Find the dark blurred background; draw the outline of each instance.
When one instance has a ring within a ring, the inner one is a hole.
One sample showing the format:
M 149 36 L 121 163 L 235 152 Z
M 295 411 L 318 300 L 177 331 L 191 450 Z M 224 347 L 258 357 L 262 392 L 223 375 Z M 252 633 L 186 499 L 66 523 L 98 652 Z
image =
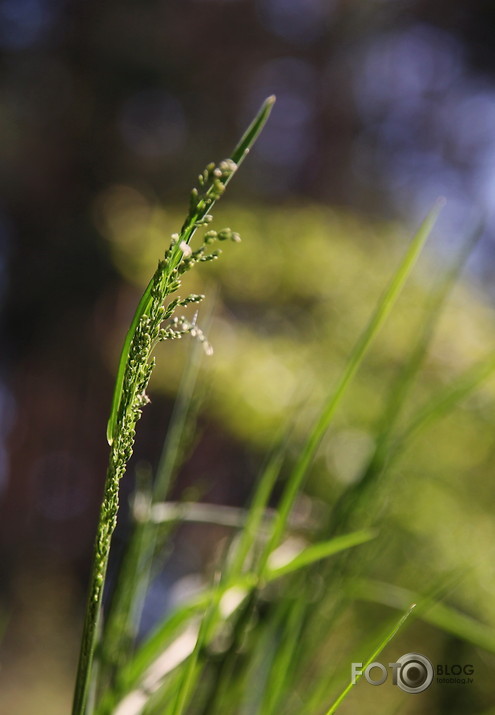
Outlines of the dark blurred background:
M 449 199 L 439 225 L 445 238 L 436 248 L 439 262 L 482 219 L 485 233 L 470 263 L 471 276 L 485 295 L 493 294 L 495 210 L 495 3 L 485 0 L 158 0 L 0 0 L 0 300 L 2 309 L 0 383 L 0 535 L 1 617 L 6 627 L 0 684 L 1 712 L 37 713 L 34 703 L 50 699 L 43 712 L 66 713 L 72 685 L 90 555 L 107 456 L 104 434 L 119 346 L 139 293 L 116 262 L 104 229 L 109 202 L 121 202 L 124 225 L 126 202 L 143 196 L 143 212 L 162 202 L 184 208 L 195 176 L 206 162 L 226 156 L 262 100 L 273 92 L 278 98 L 270 123 L 228 193 L 227 201 L 284 207 L 311 201 L 355 214 L 362 222 L 393 218 L 414 226 L 441 193 Z M 196 459 L 226 473 L 245 464 L 234 487 L 219 477 L 214 498 L 237 504 L 255 472 L 253 452 L 234 438 L 205 423 L 209 446 Z M 155 398 L 138 446 L 143 454 L 157 455 L 172 397 Z

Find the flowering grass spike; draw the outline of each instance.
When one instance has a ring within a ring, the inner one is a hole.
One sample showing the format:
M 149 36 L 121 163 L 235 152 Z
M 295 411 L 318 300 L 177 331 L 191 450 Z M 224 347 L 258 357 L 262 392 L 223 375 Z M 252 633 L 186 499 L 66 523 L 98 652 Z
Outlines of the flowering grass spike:
M 94 691 L 94 656 L 97 643 L 103 590 L 112 535 L 116 526 L 119 501 L 119 481 L 124 474 L 133 451 L 136 426 L 145 404 L 149 401 L 146 392 L 154 365 L 153 351 L 158 342 L 190 334 L 202 343 L 207 353 L 211 353 L 211 348 L 196 322 L 174 315 L 177 308 L 202 301 L 203 295 L 177 296 L 167 303 L 167 299 L 181 288 L 182 276 L 197 263 L 213 260 L 219 256 L 220 250 L 207 251 L 213 242 L 228 240 L 239 241 L 239 235 L 229 228 L 217 232 L 212 230 L 206 232 L 200 246 L 193 250 L 189 244 L 197 229 L 209 225 L 212 219 L 210 212 L 215 203 L 223 194 L 228 183 L 249 151 L 268 118 L 275 99 L 271 97 L 266 100 L 229 158 L 217 164 L 210 163 L 198 177 L 198 187 L 192 190 L 188 214 L 179 233 L 172 236 L 170 244 L 149 283 L 139 303 L 126 336 L 120 358 L 110 416 L 107 428 L 107 437 L 110 447 L 110 455 L 96 539 L 92 573 L 83 632 L 72 715 L 83 715 L 92 711 L 90 696 Z

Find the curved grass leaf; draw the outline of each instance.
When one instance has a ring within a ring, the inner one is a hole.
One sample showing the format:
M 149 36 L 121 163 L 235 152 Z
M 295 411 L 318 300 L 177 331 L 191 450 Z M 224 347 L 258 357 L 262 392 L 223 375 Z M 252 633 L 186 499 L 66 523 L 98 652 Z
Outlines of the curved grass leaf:
M 412 604 L 404 615 L 395 623 L 391 629 L 387 629 L 386 633 L 375 650 L 371 654 L 363 665 L 362 672 L 376 659 L 388 644 L 396 635 L 403 626 L 415 608 L 417 604 Z M 325 715 L 333 715 L 352 689 L 357 683 L 361 676 L 362 675 L 358 675 L 353 683 L 352 680 L 337 698 L 326 712 Z
M 138 325 L 141 319 L 147 312 L 151 305 L 152 300 L 153 278 L 147 286 L 139 302 L 125 338 L 119 361 L 110 415 L 107 426 L 107 438 L 109 445 L 113 442 L 122 394 L 125 373 L 130 347 Z M 270 96 L 264 102 L 250 125 L 233 151 L 230 158 L 238 168 L 249 152 L 268 119 L 275 101 L 275 96 Z M 170 273 L 176 266 L 182 254 L 180 247 L 181 242 L 189 243 L 195 232 L 197 226 L 213 206 L 215 201 L 209 203 L 204 201 L 198 204 L 197 212 L 190 215 L 180 230 L 178 243 L 170 262 Z M 234 172 L 224 181 L 224 187 L 228 184 Z
M 403 259 L 378 303 L 367 325 L 358 340 L 347 362 L 343 373 L 335 389 L 326 403 L 301 452 L 294 469 L 287 482 L 282 498 L 272 536 L 268 543 L 261 561 L 261 571 L 265 567 L 270 553 L 278 546 L 285 530 L 288 518 L 298 492 L 311 464 L 318 447 L 332 420 L 339 405 L 376 336 L 393 307 L 404 285 L 416 262 L 426 241 L 432 230 L 438 215 L 444 203 L 444 199 L 438 200 L 421 225 L 414 237 Z
M 488 626 L 463 613 L 452 607 L 433 599 L 429 599 L 411 591 L 394 585 L 371 580 L 363 580 L 356 583 L 353 589 L 354 595 L 361 599 L 379 603 L 402 610 L 405 604 L 415 599 L 418 604 L 417 617 L 426 622 L 444 631 L 491 653 L 495 653 L 495 631 Z
M 139 648 L 131 662 L 123 668 L 115 691 L 109 691 L 97 711 L 100 715 L 111 712 L 115 702 L 131 690 L 137 688 L 148 670 L 171 642 L 183 629 L 190 620 L 210 607 L 213 602 L 218 605 L 223 595 L 232 588 L 244 590 L 247 594 L 258 585 L 258 576 L 254 573 L 242 574 L 228 583 L 221 583 L 214 587 L 206 590 L 178 609 L 162 623 L 143 645 Z M 374 533 L 370 531 L 360 531 L 346 535 L 337 537 L 331 540 L 307 547 L 288 563 L 281 567 L 272 569 L 267 568 L 265 575 L 265 583 L 270 583 L 283 576 L 297 571 L 318 561 L 368 541 L 374 537 Z M 211 627 L 211 620 L 207 625 Z

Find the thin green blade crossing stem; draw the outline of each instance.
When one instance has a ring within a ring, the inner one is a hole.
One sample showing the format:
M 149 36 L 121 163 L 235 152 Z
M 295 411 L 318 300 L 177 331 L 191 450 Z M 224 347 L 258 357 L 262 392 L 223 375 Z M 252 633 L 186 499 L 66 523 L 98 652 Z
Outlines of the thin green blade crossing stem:
M 417 618 L 466 642 L 483 649 L 490 653 L 495 653 L 495 629 L 486 623 L 481 622 L 451 606 L 438 600 L 438 597 L 425 598 L 425 596 L 407 589 L 389 583 L 385 583 L 369 579 L 363 579 L 355 582 L 353 588 L 353 595 L 359 599 L 382 604 L 402 611 L 413 598 L 418 602 Z
M 440 283 L 430 293 L 417 340 L 396 380 L 393 384 L 379 424 L 374 449 L 358 479 L 344 491 L 332 508 L 332 528 L 337 531 L 346 530 L 349 521 L 376 485 L 384 479 L 389 470 L 390 465 L 399 455 L 401 450 L 406 446 L 407 440 L 400 440 L 400 445 L 393 446 L 393 435 L 407 398 L 416 382 L 447 299 L 455 285 L 468 258 L 481 235 L 481 227 L 478 227 L 471 237 L 464 245 Z
M 206 609 L 210 608 L 209 620 L 212 621 L 215 609 L 224 593 L 233 586 L 250 593 L 255 589 L 258 583 L 258 578 L 256 574 L 248 572 L 240 575 L 224 584 L 220 582 L 182 606 L 156 629 L 137 651 L 133 659 L 122 669 L 121 682 L 125 687 L 117 692 L 108 691 L 105 696 L 105 703 L 112 703 L 139 685 L 148 670 L 185 624 Z M 294 573 L 312 564 L 364 543 L 375 537 L 373 531 L 358 531 L 307 547 L 286 565 L 275 568 L 267 568 L 264 578 L 266 583 L 270 583 L 289 574 Z M 108 709 L 101 710 L 106 713 Z
M 269 555 L 281 540 L 289 514 L 302 482 L 306 475 L 318 447 L 332 420 L 339 404 L 362 362 L 371 344 L 390 312 L 417 260 L 444 203 L 444 199 L 438 200 L 419 228 L 411 243 L 407 252 L 377 306 L 368 324 L 355 345 L 339 383 L 324 408 L 303 449 L 285 489 L 272 536 L 267 546 L 261 565 L 264 569 Z
M 388 644 L 396 635 L 403 626 L 416 606 L 416 604 L 412 604 L 409 609 L 400 619 L 387 634 L 372 653 L 363 665 L 362 671 L 364 671 L 380 654 Z M 325 715 L 333 715 L 354 686 L 361 677 L 359 674 L 354 682 L 350 682 L 326 712 Z

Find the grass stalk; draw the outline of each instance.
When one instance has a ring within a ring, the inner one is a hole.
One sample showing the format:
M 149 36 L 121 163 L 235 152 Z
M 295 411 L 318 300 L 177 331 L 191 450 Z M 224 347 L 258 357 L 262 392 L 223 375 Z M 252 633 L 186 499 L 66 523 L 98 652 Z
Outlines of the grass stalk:
M 369 665 L 376 660 L 376 659 L 388 644 L 397 634 L 402 628 L 415 608 L 417 604 L 412 604 L 404 615 L 389 629 L 381 640 L 376 648 L 371 654 L 363 665 L 362 672 L 364 672 Z M 326 712 L 325 715 L 333 715 L 346 697 L 360 678 L 362 675 L 358 675 L 355 681 L 348 684 Z
M 193 252 L 188 246 L 197 229 L 208 224 L 210 219 L 209 213 L 249 151 L 269 117 L 275 98 L 268 97 L 229 158 L 218 165 L 210 164 L 199 178 L 199 189 L 192 190 L 189 212 L 179 234 L 173 236 L 170 245 L 143 294 L 126 335 L 119 363 L 107 432 L 110 454 L 96 538 L 72 710 L 72 715 L 85 715 L 94 709 L 89 695 L 95 693 L 94 660 L 101 620 L 102 599 L 112 536 L 116 525 L 119 502 L 119 482 L 125 472 L 133 450 L 136 424 L 147 401 L 146 391 L 153 367 L 152 353 L 159 340 L 178 338 L 187 333 L 204 338 L 195 325 L 183 319 L 175 319 L 171 327 L 163 329 L 162 323 L 173 315 L 175 308 L 199 301 L 203 296 L 190 296 L 183 300 L 176 298 L 164 307 L 165 299 L 180 288 L 182 274 L 198 262 L 216 257 L 216 254 L 205 255 L 206 243 L 236 236 L 230 229 L 223 232 L 207 232 L 202 247 Z
M 440 283 L 430 293 L 424 313 L 424 317 L 418 337 L 390 391 L 375 441 L 375 446 L 357 481 L 344 491 L 333 507 L 331 531 L 347 530 L 351 516 L 357 512 L 361 504 L 381 480 L 394 458 L 398 457 L 407 442 L 407 437 L 412 435 L 415 430 L 410 430 L 400 439 L 401 451 L 394 443 L 394 432 L 403 408 L 419 374 L 446 301 L 458 279 L 465 264 L 481 235 L 480 226 L 465 243 Z
M 270 554 L 278 545 L 285 530 L 288 518 L 296 497 L 322 439 L 331 423 L 336 411 L 364 358 L 370 346 L 390 312 L 419 256 L 422 249 L 433 227 L 444 201 L 439 199 L 421 225 L 402 261 L 379 302 L 371 318 L 352 351 L 342 375 L 334 391 L 325 405 L 304 446 L 286 485 L 271 538 L 265 550 L 260 567 L 263 572 Z
M 434 596 L 428 598 L 408 589 L 370 579 L 356 580 L 353 586 L 353 593 L 358 599 L 382 604 L 398 610 L 403 610 L 411 600 L 415 600 L 419 605 L 417 611 L 417 617 L 435 627 L 463 641 L 485 650 L 490 653 L 495 654 L 495 629 L 487 624 L 483 623 L 451 606 L 442 602 Z
M 134 522 L 132 530 L 119 572 L 117 583 L 107 616 L 102 642 L 101 655 L 103 674 L 109 684 L 113 682 L 118 671 L 130 654 L 128 646 L 136 637 L 147 588 L 151 579 L 153 554 L 156 548 L 157 530 L 152 518 L 152 510 L 162 494 L 165 495 L 181 461 L 185 443 L 185 437 L 191 417 L 192 397 L 197 380 L 202 349 L 196 342 L 188 352 L 188 356 L 154 482 L 147 485 L 146 491 L 138 487 L 135 494 L 133 509 Z

